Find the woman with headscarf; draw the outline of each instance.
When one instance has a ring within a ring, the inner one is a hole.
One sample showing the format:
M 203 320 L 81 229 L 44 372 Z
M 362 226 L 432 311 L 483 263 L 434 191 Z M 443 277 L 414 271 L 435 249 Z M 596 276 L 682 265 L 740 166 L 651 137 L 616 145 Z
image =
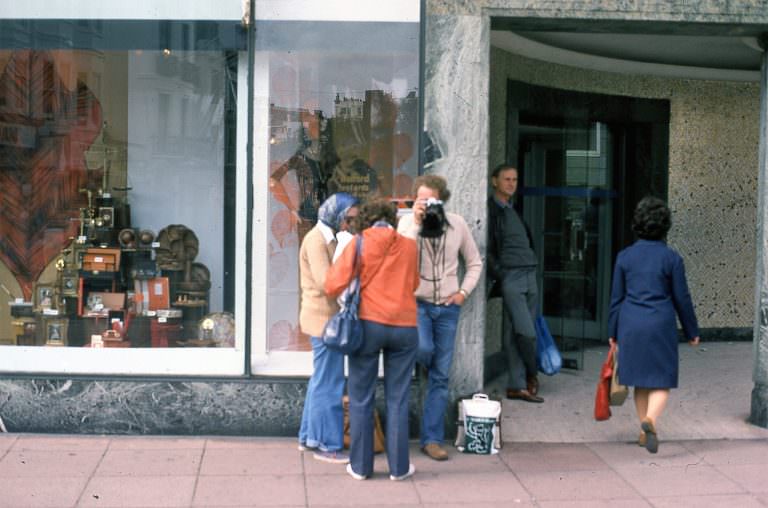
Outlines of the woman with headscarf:
M 300 329 L 311 337 L 314 371 L 309 381 L 299 434 L 299 450 L 313 449 L 315 459 L 335 463 L 347 463 L 349 458 L 343 451 L 343 415 L 342 398 L 344 387 L 344 355 L 326 348 L 322 336 L 326 321 L 340 309 L 335 299 L 326 295 L 324 287 L 327 272 L 332 263 L 332 259 L 336 245 L 336 233 L 347 230 L 357 213 L 358 198 L 346 193 L 336 193 L 324 201 L 318 211 L 318 223 L 305 235 L 300 248 L 300 278 L 301 294 Z

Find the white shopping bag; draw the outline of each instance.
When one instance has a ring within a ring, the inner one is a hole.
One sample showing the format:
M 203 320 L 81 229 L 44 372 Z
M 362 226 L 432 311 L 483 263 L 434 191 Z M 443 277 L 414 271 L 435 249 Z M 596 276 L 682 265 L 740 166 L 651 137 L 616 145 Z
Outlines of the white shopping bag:
M 486 394 L 479 393 L 473 395 L 472 399 L 465 399 L 458 402 L 458 427 L 455 445 L 459 451 L 466 453 L 483 454 L 496 454 L 502 446 L 501 431 L 501 402 L 490 400 Z

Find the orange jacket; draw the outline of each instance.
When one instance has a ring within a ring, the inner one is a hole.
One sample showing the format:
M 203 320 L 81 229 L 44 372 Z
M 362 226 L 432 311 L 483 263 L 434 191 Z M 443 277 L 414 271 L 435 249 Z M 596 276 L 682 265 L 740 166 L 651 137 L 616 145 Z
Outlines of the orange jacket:
M 358 317 L 362 319 L 393 326 L 417 326 L 417 306 L 414 293 L 420 283 L 417 265 L 417 247 L 416 242 L 397 233 L 395 229 L 384 227 L 372 227 L 363 231 L 362 262 L 360 269 L 361 291 Z M 340 294 L 349 284 L 353 277 L 353 264 L 358 236 L 354 241 L 350 241 L 341 256 L 329 269 L 326 275 L 325 291 L 328 296 L 334 297 Z

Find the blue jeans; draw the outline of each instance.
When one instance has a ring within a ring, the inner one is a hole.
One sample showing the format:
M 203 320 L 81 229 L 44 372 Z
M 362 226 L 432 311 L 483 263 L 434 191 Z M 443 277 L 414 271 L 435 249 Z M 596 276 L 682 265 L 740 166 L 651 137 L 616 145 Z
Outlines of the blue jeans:
M 323 451 L 335 451 L 343 449 L 343 412 L 342 399 L 345 381 L 344 374 L 344 355 L 326 348 L 321 338 L 311 337 L 313 352 L 313 363 L 314 371 L 309 381 L 301 422 L 299 434 L 299 442 L 311 448 L 318 448 Z
M 373 473 L 374 455 L 373 445 L 374 435 L 374 414 L 375 392 L 379 361 L 379 351 L 384 350 L 384 383 L 386 406 L 386 421 L 385 436 L 387 457 L 390 475 L 401 476 L 409 471 L 409 393 L 418 340 L 417 328 L 393 326 L 362 320 L 364 332 L 364 346 L 359 352 L 348 357 L 349 377 L 350 453 L 350 463 L 354 473 L 369 476 Z
M 428 369 L 428 383 L 426 396 L 424 402 L 420 441 L 421 446 L 431 443 L 443 444 L 444 436 L 444 420 L 448 400 L 449 378 L 454 349 L 455 338 L 460 311 L 460 305 L 438 305 L 418 300 L 418 316 L 419 346 L 417 356 L 417 361 Z

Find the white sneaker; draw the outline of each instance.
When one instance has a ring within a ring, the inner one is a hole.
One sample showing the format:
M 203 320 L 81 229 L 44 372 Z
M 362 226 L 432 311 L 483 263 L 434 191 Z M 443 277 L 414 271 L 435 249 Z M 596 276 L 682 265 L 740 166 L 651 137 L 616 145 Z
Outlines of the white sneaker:
M 346 469 L 347 472 L 350 476 L 356 480 L 366 480 L 367 476 L 362 475 L 355 473 L 353 469 L 352 468 L 351 464 L 347 464 Z
M 347 464 L 349 461 L 349 456 L 345 453 L 341 451 L 328 451 L 316 450 L 313 455 L 314 458 L 318 460 L 330 463 Z
M 390 475 L 390 480 L 395 481 L 401 481 L 406 479 L 412 476 L 415 472 L 415 467 L 413 463 L 409 464 L 409 468 L 408 472 L 400 476 L 398 476 Z

